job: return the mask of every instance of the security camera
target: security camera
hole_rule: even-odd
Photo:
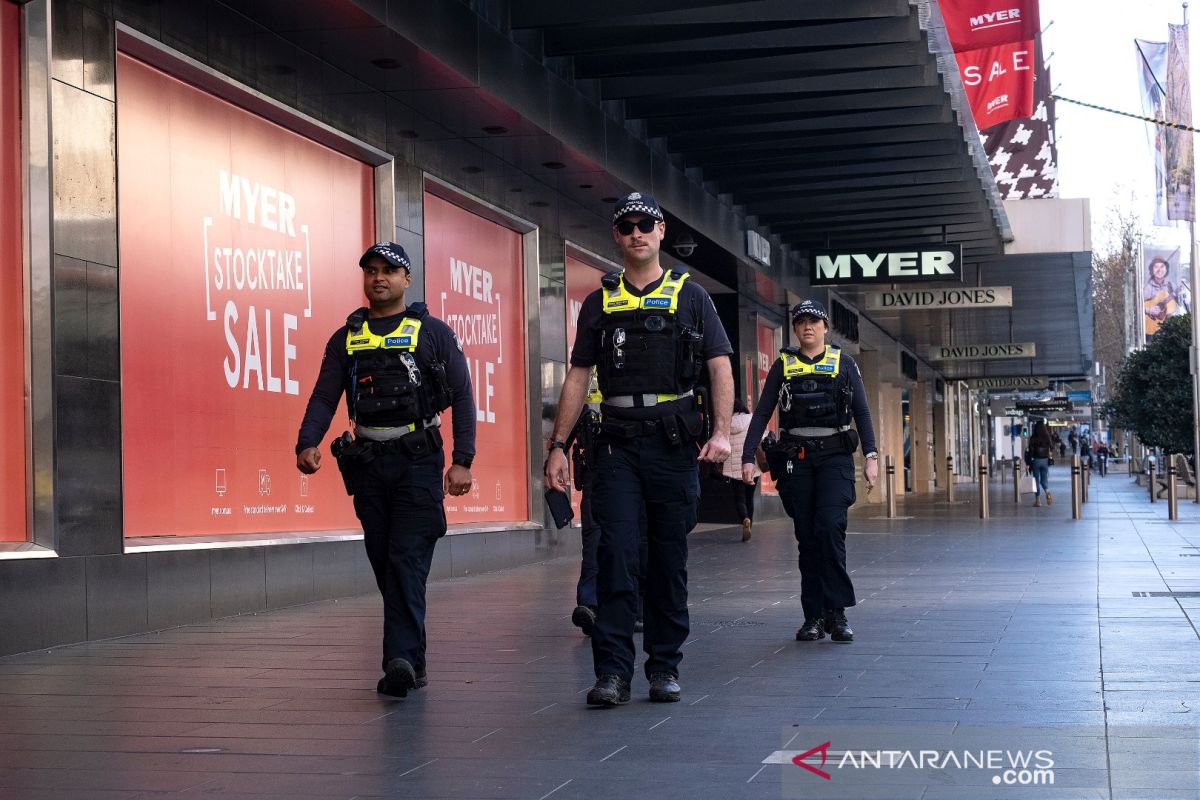
[[[689,258],[693,253],[698,245],[690,234],[684,233],[679,236],[675,241],[672,248],[677,256],[681,258]]]

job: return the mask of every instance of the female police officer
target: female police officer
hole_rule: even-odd
[[[783,349],[767,376],[741,454],[743,481],[753,482],[755,451],[775,406],[780,409],[780,443],[767,455],[785,510],[793,518],[801,573],[801,601],[805,619],[795,638],[802,641],[821,639],[827,631],[834,641],[851,642],[854,636],[845,616],[845,608],[855,604],[854,590],[846,568],[845,535],[848,509],[855,499],[854,451],[860,438],[866,460],[865,479],[869,489],[875,484],[878,468],[874,433],[865,389],[857,363],[834,346],[824,344],[829,319],[822,304],[807,299],[792,309],[793,328],[800,344]],[[858,434],[849,426],[853,419]]]

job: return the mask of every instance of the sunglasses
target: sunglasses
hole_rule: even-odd
[[[647,234],[654,230],[658,220],[651,218],[644,218],[635,223],[628,220],[622,220],[616,223],[615,227],[620,235],[625,236],[632,234],[635,227],[643,234]]]

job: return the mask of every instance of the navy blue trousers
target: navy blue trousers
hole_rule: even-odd
[[[848,509],[855,501],[855,468],[853,457],[845,451],[829,452],[809,451],[804,459],[791,459],[782,475],[775,476],[780,497],[786,511],[793,520],[798,550],[798,565],[801,575],[801,601],[805,619],[819,617],[827,610],[850,607],[856,604],[853,586],[846,567],[846,533]]]
[[[598,613],[592,640],[595,675],[614,674],[631,681],[635,663],[634,633],[637,605],[641,518],[644,513],[647,544],[645,573],[643,649],[647,656],[644,672],[678,674],[681,648],[689,633],[687,598],[687,535],[696,524],[699,490],[696,446],[692,443],[672,445],[661,435],[647,435],[636,438],[605,442],[599,445],[591,510],[600,528],[597,583]]]
[[[426,585],[437,540],[446,533],[447,526],[443,500],[443,452],[439,450],[414,460],[406,455],[396,454],[378,457],[363,467],[355,478],[354,508],[363,527],[365,547],[384,605],[383,665],[395,658],[404,658],[420,673],[426,670],[426,633],[425,629]]]
[[[590,607],[594,610],[598,605],[597,589],[598,561],[598,553],[600,537],[600,528],[592,512],[592,493],[594,489],[594,470],[589,470],[584,479],[580,504],[581,520],[581,566],[576,595],[576,604]],[[639,586],[644,585],[647,551],[647,539],[644,509],[640,521],[639,552]],[[639,589],[637,618],[642,620],[642,593]]]

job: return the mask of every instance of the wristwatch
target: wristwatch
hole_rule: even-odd
[[[555,449],[562,449],[566,454],[567,448],[566,442],[551,439],[548,446],[548,451],[551,451]]]
[[[472,468],[473,458],[469,457],[460,457],[453,460],[451,464],[463,467],[468,470]]]
[[[864,458],[871,460],[878,460],[879,456],[878,452],[872,450],[872,452],[865,454]]]

